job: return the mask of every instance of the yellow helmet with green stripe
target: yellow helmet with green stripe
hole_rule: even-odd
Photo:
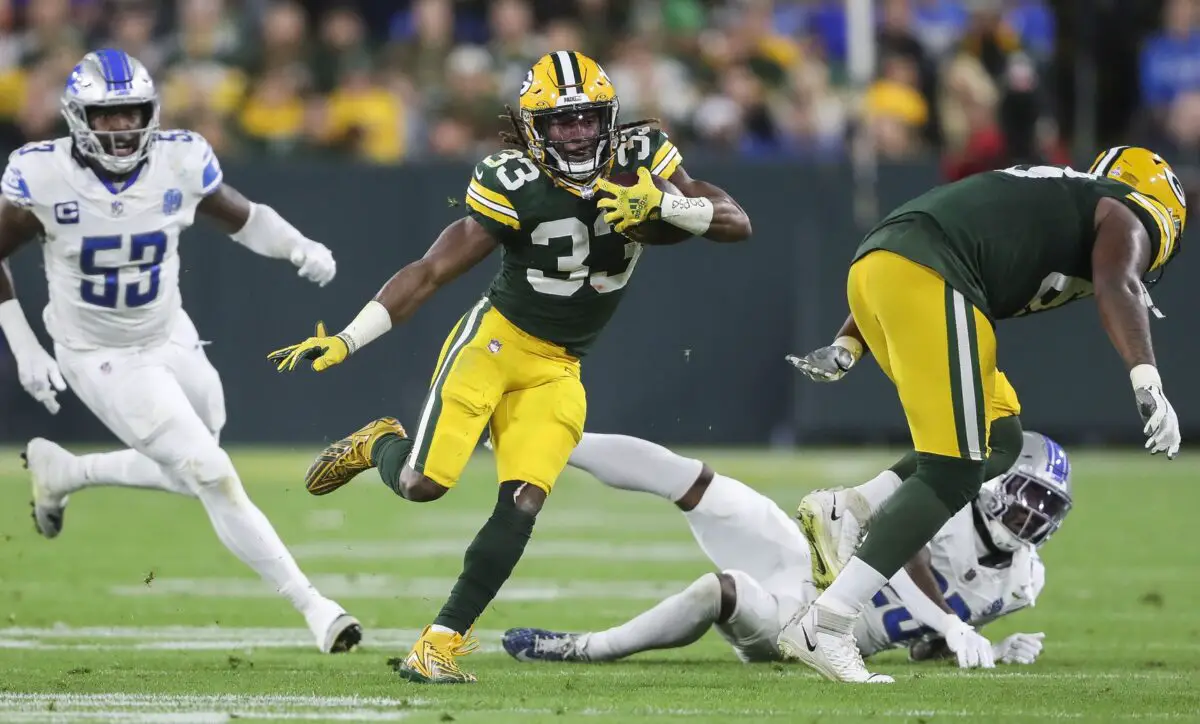
[[[1117,146],[1109,149],[1100,154],[1089,169],[1090,173],[1120,181],[1132,187],[1143,198],[1131,197],[1145,208],[1157,221],[1163,234],[1157,258],[1151,262],[1151,269],[1161,267],[1179,250],[1181,236],[1186,222],[1186,196],[1182,185],[1170,166],[1162,157],[1146,148],[1127,146]],[[1142,203],[1147,198],[1154,203]]]
[[[618,141],[618,99],[611,81],[596,61],[578,51],[555,51],[542,56],[528,72],[519,94],[520,131],[532,158],[552,177],[564,177],[577,184],[587,184],[606,171],[613,159]]]

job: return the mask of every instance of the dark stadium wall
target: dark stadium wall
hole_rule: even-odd
[[[905,420],[890,386],[870,359],[837,385],[820,385],[802,380],[782,358],[827,342],[846,314],[844,288],[847,264],[863,230],[853,224],[850,171],[840,166],[806,167],[689,162],[690,174],[722,185],[738,198],[753,218],[755,237],[744,245],[697,243],[647,250],[639,264],[621,309],[582,369],[589,394],[588,430],[629,433],[672,444],[826,443],[903,441]],[[498,256],[448,287],[411,320],[339,367],[319,374],[306,369],[280,376],[265,359],[267,352],[308,336],[318,319],[339,330],[394,271],[423,252],[441,228],[462,213],[461,198],[469,168],[449,166],[386,168],[257,164],[226,167],[226,180],[252,197],[270,203],[309,235],[333,248],[339,264],[338,278],[324,290],[302,281],[288,263],[259,258],[202,223],[185,234],[182,247],[184,300],[225,383],[228,414],[223,440],[234,443],[288,443],[307,448],[322,440],[339,437],[374,417],[393,414],[413,426],[439,347],[455,321],[485,289],[499,262]],[[1141,430],[1126,374],[1099,324],[1094,305],[1082,301],[1066,309],[1001,325],[999,359],[1021,396],[1026,424],[1070,442],[1136,442]],[[1185,364],[1200,356],[1190,281],[1200,266],[1186,251],[1171,267],[1153,297],[1167,316],[1153,325],[1164,381],[1185,429],[1200,429],[1200,380]],[[111,437],[69,392],[60,413],[53,418],[21,391],[7,349],[0,352],[0,440],[17,441],[44,434],[63,441],[112,441]],[[933,166],[881,169],[878,208],[888,209],[937,182],[937,170]],[[46,293],[40,255],[29,248],[13,260],[19,292],[36,328]]]

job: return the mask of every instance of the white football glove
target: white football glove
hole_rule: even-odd
[[[57,392],[66,390],[66,384],[55,360],[41,345],[30,327],[18,300],[9,299],[0,303],[0,329],[3,333],[16,361],[19,381],[23,388],[52,414],[56,414],[61,407],[56,399]],[[0,275],[5,271],[0,268]]]
[[[1174,459],[1180,450],[1181,438],[1177,414],[1163,393],[1161,380],[1156,369],[1150,365],[1137,365],[1130,373],[1130,378],[1133,385],[1139,412],[1144,423],[1143,433],[1148,437],[1145,448],[1154,454],[1166,451],[1168,459]]]
[[[948,648],[957,655],[959,668],[995,668],[995,655],[991,643],[972,627],[964,622],[952,613],[948,613],[941,629]]]
[[[291,253],[290,258],[291,263],[299,268],[298,274],[303,278],[313,282],[322,287],[335,278],[336,270],[336,263],[330,250],[325,246],[317,242],[311,242],[310,244],[296,247]]]
[[[850,337],[840,337],[831,345],[814,350],[803,357],[789,355],[784,359],[814,381],[821,382],[839,381],[856,362],[862,353],[862,347],[858,340]]]
[[[1030,634],[1018,633],[1011,635],[992,648],[995,660],[1008,664],[1019,664],[1026,665],[1034,663],[1043,649],[1044,632]]]
[[[56,398],[58,392],[65,391],[67,387],[55,359],[38,344],[23,348],[19,353],[14,348],[14,355],[17,364],[19,381],[24,389],[36,400],[45,406],[51,414],[56,414],[60,409],[60,404]]]

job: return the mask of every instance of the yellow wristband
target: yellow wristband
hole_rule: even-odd
[[[847,335],[839,337],[833,342],[833,346],[837,346],[849,351],[856,362],[860,359],[863,353],[863,347],[861,342],[856,338]]]

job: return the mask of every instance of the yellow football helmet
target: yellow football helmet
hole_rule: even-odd
[[[581,185],[588,185],[609,168],[618,144],[618,98],[611,81],[596,61],[578,51],[555,51],[542,56],[528,72],[519,93],[519,129],[532,158],[551,176]]]
[[[1123,182],[1143,195],[1151,198],[1166,208],[1173,222],[1176,240],[1182,234],[1186,219],[1186,196],[1182,185],[1170,166],[1162,157],[1146,148],[1127,146],[1118,146],[1102,152],[1093,163],[1088,172]]]

